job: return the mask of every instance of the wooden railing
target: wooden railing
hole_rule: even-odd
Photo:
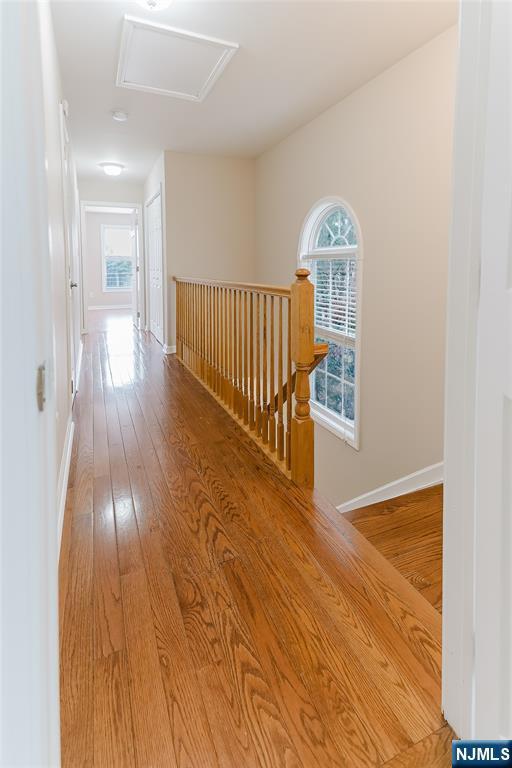
[[[176,355],[211,391],[223,405],[297,484],[307,487],[314,487],[314,431],[310,411],[309,374],[327,353],[327,345],[314,345],[314,288],[308,279],[309,270],[299,269],[291,288],[175,277],[176,287]]]

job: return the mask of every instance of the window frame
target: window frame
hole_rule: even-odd
[[[298,254],[298,266],[310,268],[312,261],[331,259],[352,259],[356,261],[356,333],[354,339],[338,332],[323,328],[314,324],[314,336],[329,339],[344,346],[351,346],[355,351],[354,392],[354,421],[353,425],[342,416],[338,416],[329,409],[311,398],[310,403],[312,417],[316,423],[325,428],[356,450],[360,449],[360,390],[362,293],[363,271],[363,245],[360,225],[358,219],[350,205],[340,197],[326,197],[315,203],[305,217],[300,236]],[[332,248],[315,248],[319,232],[325,219],[338,207],[344,208],[353,223],[358,245]],[[345,343],[348,338],[350,343]]]
[[[130,288],[119,287],[117,288],[112,288],[107,286],[107,271],[106,266],[107,258],[105,252],[105,233],[106,229],[129,229],[134,230],[133,224],[115,224],[101,223],[101,257],[102,279],[102,293],[132,293],[134,289],[133,283],[134,277],[134,272],[135,258],[133,253],[134,249],[132,244],[132,254],[130,258],[132,265],[132,284]],[[126,257],[115,256],[111,257],[107,259],[122,261],[127,261]]]

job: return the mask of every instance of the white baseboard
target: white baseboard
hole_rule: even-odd
[[[58,510],[58,527],[57,536],[58,552],[60,553],[61,540],[68,483],[71,459],[74,430],[74,423],[70,414],[68,422],[65,439],[59,474],[57,490]]]
[[[133,308],[129,303],[124,305],[96,305],[88,306],[88,310],[92,311],[99,310],[107,310],[122,309],[124,310]]]
[[[80,343],[75,373],[76,378],[75,385],[75,395],[77,391],[78,393],[82,365],[83,353],[83,342],[80,338]]]
[[[336,509],[342,513],[348,512],[355,509],[390,499],[396,497],[441,483],[443,480],[443,462],[430,466],[394,481],[339,505]]]
[[[175,354],[176,352],[176,345],[172,346],[164,344],[163,343],[162,348],[164,353],[167,354]]]

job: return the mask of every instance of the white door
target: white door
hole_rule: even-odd
[[[60,107],[61,125],[61,152],[65,229],[66,257],[66,266],[68,286],[68,350],[71,380],[70,385],[73,399],[77,389],[82,347],[81,334],[82,321],[81,298],[80,237],[79,224],[80,220],[79,197],[76,179],[76,172],[70,144],[67,123],[67,102],[62,102]]]
[[[132,310],[133,322],[136,328],[140,329],[144,327],[145,320],[144,315],[144,268],[141,231],[141,225],[138,212],[136,212],[134,218],[134,237],[133,241],[134,247],[134,252],[133,256],[134,264],[132,297]]]
[[[159,191],[146,205],[146,221],[148,261],[149,307],[149,329],[160,343],[164,341],[163,284],[163,255],[161,195]]]

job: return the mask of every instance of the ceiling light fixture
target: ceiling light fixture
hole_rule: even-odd
[[[122,110],[113,110],[111,114],[114,121],[119,122],[126,122],[128,119],[128,113]]]
[[[138,4],[147,10],[154,11],[162,10],[170,6],[172,0],[136,0]]]
[[[117,176],[121,174],[124,169],[124,165],[117,163],[109,162],[99,163],[99,167],[101,167],[106,175],[111,176]]]

